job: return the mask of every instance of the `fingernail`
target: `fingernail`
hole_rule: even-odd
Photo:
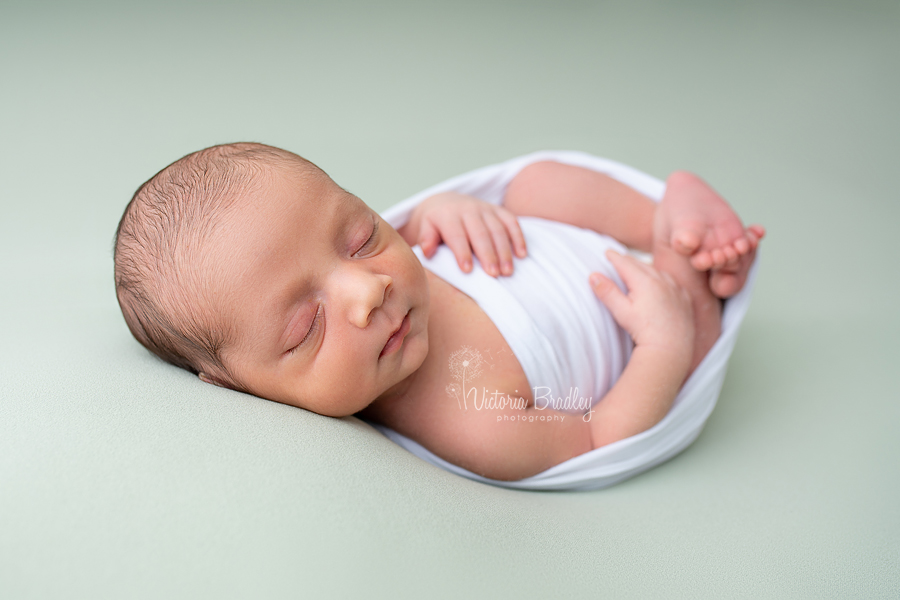
[[[489,265],[488,269],[488,273],[493,277],[496,277],[498,274],[497,266],[492,264],[493,265]]]
[[[502,265],[502,272],[506,275],[507,275],[511,274],[512,270],[512,264],[509,262],[503,262]]]
[[[600,277],[596,274],[591,274],[589,278],[590,284],[594,287],[595,287],[600,284]]]
[[[472,264],[470,261],[466,260],[463,263],[463,270],[467,272],[472,268]]]

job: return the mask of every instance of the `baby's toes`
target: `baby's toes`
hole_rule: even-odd
[[[751,249],[749,240],[745,236],[737,239],[734,243],[734,248],[739,255],[743,255],[749,252]]]
[[[691,257],[690,262],[693,268],[699,271],[705,271],[710,270],[713,266],[713,261],[710,252],[706,251],[700,251]]]
[[[672,233],[671,245],[678,253],[685,255],[690,255],[697,251],[701,243],[701,237],[694,232],[686,229],[681,229]]]
[[[748,230],[747,234],[747,238],[752,252],[754,250],[758,247],[759,242],[759,238],[752,232]]]
[[[733,272],[738,269],[741,263],[741,257],[735,253],[734,257],[729,257],[725,264],[723,265],[722,270],[729,272]]]
[[[716,248],[711,251],[712,263],[712,269],[719,269],[723,267],[726,262],[726,258],[725,254],[721,248]]]
[[[710,276],[709,283],[710,289],[715,296],[723,299],[728,298],[736,294],[742,288],[744,276],[740,273],[721,271],[714,271]]]
[[[765,234],[765,229],[761,226],[757,225],[753,225],[746,229],[746,236],[751,246],[751,250],[755,250],[758,246],[759,240],[763,238]]]
[[[733,264],[737,261],[739,254],[732,245],[726,245],[721,249],[725,256],[725,263],[723,266],[727,268],[729,264]]]

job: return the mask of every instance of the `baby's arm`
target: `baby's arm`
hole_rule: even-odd
[[[485,270],[490,276],[511,275],[513,271],[512,251],[514,246],[516,256],[523,259],[527,254],[525,240],[515,215],[502,206],[495,206],[474,197],[452,192],[445,192],[426,199],[414,209],[407,224],[397,230],[410,246],[418,243],[426,257],[430,258],[442,240],[452,249],[463,272],[469,272],[472,268],[472,249]]]
[[[515,176],[506,190],[503,205],[516,215],[526,215],[564,222],[610,236],[629,247],[647,252],[672,251],[684,257],[693,270],[710,273],[705,286],[718,298],[730,298],[742,288],[754,259],[757,246],[766,229],[759,225],[744,227],[739,217],[722,197],[705,182],[694,174],[682,171],[673,172],[666,181],[665,194],[658,205],[632,188],[604,174],[584,168],[548,161],[529,164]],[[669,270],[672,261],[664,260],[659,264],[654,265],[664,271]],[[673,272],[681,286],[687,284]]]
[[[591,282],[595,292],[617,321],[632,337],[636,346],[622,375],[607,395],[596,405],[591,416],[592,447],[599,447],[644,431],[655,425],[667,414],[691,367],[695,332],[691,296],[686,290],[678,286],[671,276],[633,258],[608,251],[607,256],[628,288],[628,295],[623,294],[611,280],[599,274],[592,275]]]
[[[610,391],[584,416],[556,412],[550,408],[530,406],[523,411],[510,409],[503,411],[474,410],[462,411],[449,404],[443,407],[444,413],[407,427],[418,441],[446,460],[489,478],[504,480],[517,480],[534,475],[573,457],[652,428],[667,414],[688,372],[691,359],[694,332],[690,296],[671,277],[631,257],[609,252],[608,256],[628,287],[628,294],[623,294],[613,282],[601,276],[592,284],[597,295],[608,307],[617,321],[635,339],[635,349],[621,376]]]
[[[619,241],[626,246],[645,252],[650,252],[653,244],[653,226],[656,208],[656,203],[634,189],[604,174],[580,167],[549,161],[534,163],[526,167],[511,181],[502,204],[517,216],[533,216],[566,223],[607,235]]]

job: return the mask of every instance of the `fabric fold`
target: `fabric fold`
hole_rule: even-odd
[[[631,340],[597,299],[586,281],[591,271],[603,272],[624,289],[622,282],[603,254],[607,248],[626,251],[616,240],[577,227],[533,217],[518,218],[529,247],[529,257],[514,260],[514,276],[494,279],[484,272],[475,258],[472,273],[461,273],[451,250],[442,244],[428,260],[417,245],[413,249],[423,265],[474,299],[498,328],[522,366],[531,387],[546,386],[559,396],[576,387],[596,404],[620,376],[632,349]],[[380,424],[369,423],[394,442],[433,465],[476,481],[508,488],[535,490],[586,490],[607,487],[656,466],[681,452],[697,438],[717,401],[740,325],[748,308],[759,261],[758,253],[743,290],[725,302],[720,338],[685,383],[667,416],[651,429],[571,459],[531,477],[517,481],[502,481],[486,478],[445,461],[416,442]],[[614,178],[658,202],[666,189],[662,181],[622,164],[576,151],[541,151],[476,170],[439,183],[391,207],[381,216],[397,229],[406,223],[413,208],[430,195],[449,190],[469,194],[500,206],[509,182],[528,164],[548,160],[591,169]]]

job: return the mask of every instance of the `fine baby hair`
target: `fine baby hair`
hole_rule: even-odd
[[[114,254],[116,295],[128,328],[141,344],[164,361],[194,373],[216,373],[219,381],[227,387],[244,391],[223,363],[220,352],[228,340],[229,326],[219,318],[208,296],[209,285],[198,262],[204,259],[198,248],[225,212],[258,187],[271,167],[288,168],[309,177],[328,177],[318,167],[300,156],[282,149],[257,143],[236,143],[210,147],[184,156],[161,170],[138,188],[125,210],[115,235]]]
[[[456,409],[469,411],[465,401],[447,405],[448,398],[419,398],[423,391],[440,389],[431,382],[410,389],[408,381],[442,380],[444,354],[434,353],[428,369],[417,370],[429,351],[429,290],[460,291],[477,305],[510,349],[525,387],[543,385],[561,389],[575,381],[590,401],[589,414],[618,381],[635,348],[618,315],[615,321],[587,283],[589,273],[601,272],[620,298],[625,289],[621,279],[605,254],[626,251],[615,239],[566,223],[518,214],[533,255],[519,261],[515,276],[497,277],[495,265],[477,262],[467,270],[456,246],[426,247],[417,233],[425,200],[464,198],[501,209],[512,182],[524,171],[542,163],[577,167],[578,173],[597,173],[650,206],[664,199],[665,183],[620,163],[573,151],[538,152],[457,176],[421,192],[378,215],[332,181],[320,168],[292,152],[252,142],[213,146],[185,156],[160,171],[138,189],[127,206],[116,233],[114,255],[116,295],[130,331],[150,352],[210,383],[334,416],[359,416],[396,443],[436,466],[484,483],[522,489],[597,489],[626,479],[674,456],[695,440],[716,403],[739,327],[748,306],[759,258],[743,249],[740,286],[722,295],[721,329],[680,377],[658,417],[643,426],[576,451],[530,471],[497,469],[498,454],[482,470],[466,451],[482,446],[477,440],[492,429],[470,429],[461,437],[473,440],[474,447],[453,446],[471,421],[455,420]],[[242,241],[248,234],[239,226],[222,238],[222,229],[242,220],[257,201],[270,208],[249,239],[266,242],[268,222],[281,232],[266,249],[286,247],[283,263],[265,265],[272,280],[298,282],[294,264],[332,272],[315,263],[342,222],[365,249],[375,239],[375,257],[357,261],[357,254],[326,257],[341,271],[340,301],[310,315],[311,327],[298,317],[307,340],[321,318],[329,319],[314,348],[326,343],[331,355],[308,352],[269,370],[234,368],[229,352],[240,335],[221,300],[248,270],[223,272],[225,262],[260,246],[247,246],[212,261],[208,249],[212,239]],[[305,364],[331,364],[328,376],[339,385],[298,388]],[[364,318],[340,333],[351,303],[371,303],[361,315],[378,314],[377,327]],[[439,420],[422,420],[421,403],[443,402]],[[552,337],[561,329],[595,331],[598,337]],[[718,289],[732,276],[719,255]],[[290,211],[290,227],[278,229],[279,207]],[[530,423],[547,415],[535,404],[529,413]],[[543,291],[535,285],[555,278],[560,287]],[[448,446],[431,447],[432,439],[455,440]],[[407,410],[418,411],[419,421],[401,416]],[[644,276],[659,277],[657,270],[647,265]],[[342,361],[343,351],[356,352],[349,362]],[[440,317],[453,324],[452,312],[443,311]],[[329,397],[317,404],[318,392],[326,390]],[[496,429],[506,440],[514,429]],[[254,296],[248,306],[262,311]],[[350,373],[344,363],[363,367]],[[243,319],[241,333],[252,320]],[[443,418],[450,429],[439,430]],[[407,228],[417,214],[416,228]]]

